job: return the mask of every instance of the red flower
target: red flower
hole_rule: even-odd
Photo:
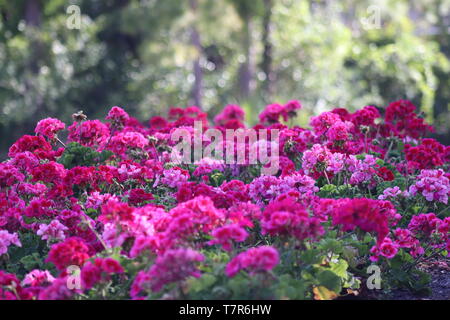
[[[58,270],[63,270],[67,267],[73,265],[82,266],[89,257],[89,248],[83,240],[79,238],[73,237],[65,240],[64,242],[56,244],[52,246],[48,255],[47,262],[52,262],[56,266]]]
[[[386,167],[381,167],[376,171],[378,176],[382,178],[383,180],[387,181],[391,181],[395,179],[393,172]]]

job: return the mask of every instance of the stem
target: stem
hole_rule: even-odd
[[[328,183],[328,184],[332,184],[331,183],[327,174],[326,170],[324,170],[324,172],[326,179]]]
[[[58,143],[59,142],[65,149],[66,147],[66,146],[59,138],[55,136],[55,137]]]
[[[82,220],[95,235],[104,248],[108,254],[110,254],[110,250],[108,248],[106,244],[99,234],[98,233],[91,225],[84,216],[82,216]]]
[[[386,153],[383,159],[385,161],[388,156],[389,152],[390,152],[393,145],[393,142],[395,141],[391,140],[390,144]]]
[[[439,217],[441,214],[446,212],[446,210],[450,209],[450,206],[449,206],[445,208],[438,213],[437,212],[436,217]]]

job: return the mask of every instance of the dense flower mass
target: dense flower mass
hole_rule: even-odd
[[[53,245],[50,250],[48,256],[48,261],[54,263],[56,267],[60,270],[72,265],[82,266],[89,257],[88,252],[89,250],[87,246],[84,241],[76,238],[71,238],[60,243]]]
[[[444,170],[438,169],[440,170],[421,170],[419,175],[417,177],[417,182],[410,187],[409,192],[411,195],[415,195],[418,193],[423,195],[427,201],[437,201],[446,204],[448,203],[448,197],[450,186],[449,178],[445,176]]]
[[[273,269],[279,262],[279,255],[276,249],[268,246],[262,246],[253,248],[241,253],[231,260],[227,266],[225,271],[228,276],[231,277],[235,276],[240,270],[246,270],[253,274],[257,272],[265,271],[269,271]]]
[[[210,122],[206,113],[196,106],[170,109],[167,117],[153,117],[145,125],[129,115],[122,107],[114,106],[104,120],[90,120],[82,113],[73,114],[74,123],[68,126],[54,117],[37,122],[35,134],[22,136],[9,148],[8,159],[0,164],[0,299],[305,299],[321,299],[358,292],[366,277],[365,268],[375,263],[386,270],[384,282],[410,288],[417,282],[413,275],[424,261],[445,259],[450,251],[450,210],[448,206],[450,148],[425,135],[433,130],[416,112],[416,107],[407,100],[396,101],[382,109],[371,105],[352,112],[341,107],[311,117],[308,129],[293,125],[301,114],[302,105],[298,100],[267,105],[259,116],[259,123],[251,128],[246,127],[245,111],[239,105],[228,105]],[[205,133],[209,128],[217,135],[238,129],[249,135],[249,139],[220,141],[212,153],[206,154],[212,138]],[[187,162],[176,149],[178,141],[171,138],[178,129],[183,129],[192,144]],[[264,170],[270,164],[259,159],[254,163],[248,160],[262,150],[277,162],[274,174],[266,174]],[[227,161],[231,151],[247,153],[239,163]],[[249,141],[252,133],[257,141]]]
[[[59,120],[57,119],[52,118],[48,118],[40,121],[38,123],[35,130],[36,134],[40,134],[50,139],[54,139],[57,133],[58,132],[64,129],[65,129],[65,124]]]

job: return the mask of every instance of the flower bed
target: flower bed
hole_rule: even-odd
[[[416,267],[420,262],[443,259],[450,253],[450,210],[448,206],[450,148],[424,136],[433,129],[415,113],[415,106],[405,99],[391,103],[383,111],[369,105],[353,113],[339,107],[310,119],[311,129],[286,126],[302,107],[298,101],[266,106],[254,128],[244,128],[244,113],[239,106],[229,105],[209,124],[205,113],[195,107],[170,109],[167,118],[155,117],[145,126],[118,107],[112,107],[105,121],[89,120],[81,113],[74,114],[65,143],[61,141],[66,125],[59,120],[50,118],[39,121],[34,136],[25,135],[10,147],[8,160],[0,164],[0,299],[332,299],[347,296],[369,296],[370,289],[385,292],[398,288],[405,288],[419,294],[429,293],[429,275]],[[234,138],[220,141],[209,158],[201,155],[208,147],[207,131],[225,135],[227,130],[255,134],[257,141],[244,138],[234,144]],[[181,129],[193,136],[193,151],[182,162],[173,135]],[[277,167],[273,175],[263,174],[269,162],[251,160],[251,154],[266,148],[270,159],[276,158]],[[249,152],[239,162],[234,158],[238,150]],[[199,144],[195,142],[199,124],[201,131]]]

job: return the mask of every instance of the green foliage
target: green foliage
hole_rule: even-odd
[[[59,163],[63,164],[66,169],[70,169],[79,166],[93,166],[98,165],[103,163],[114,154],[108,150],[103,150],[102,152],[98,152],[88,147],[83,146],[76,142],[72,142],[67,145],[64,152],[58,160]]]
[[[45,242],[40,239],[35,233],[20,233],[19,235],[22,247],[12,246],[9,248],[7,256],[2,256],[0,260],[0,269],[3,269],[10,273],[14,273],[22,278],[26,274],[34,269],[46,269],[52,271],[56,274],[55,270],[53,265],[45,262],[46,257],[48,252],[48,248]]]

